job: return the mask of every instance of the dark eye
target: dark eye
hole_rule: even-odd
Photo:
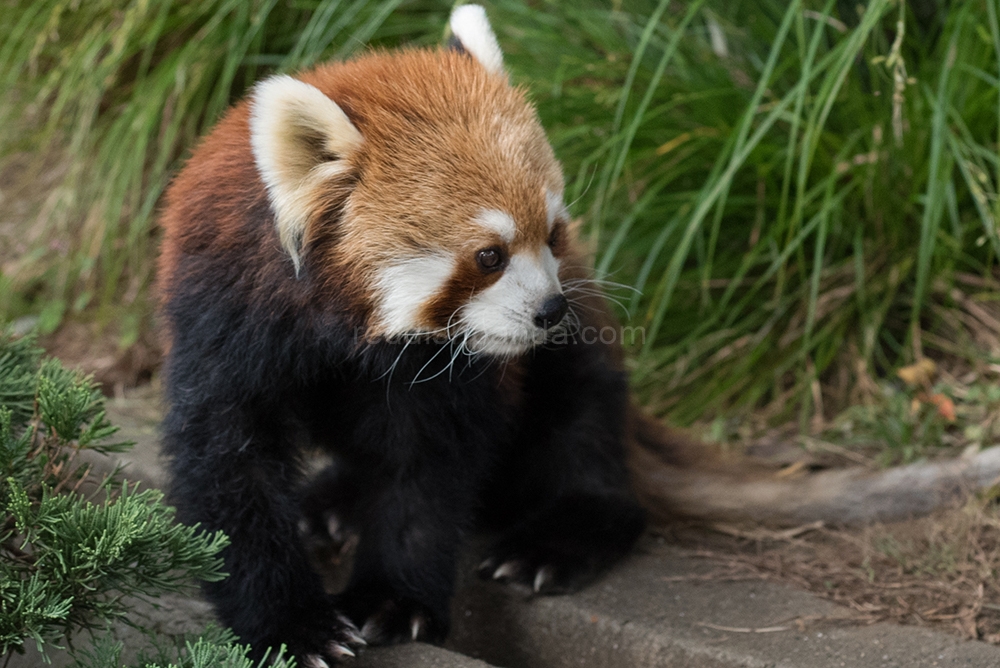
[[[504,264],[504,259],[502,251],[497,248],[487,248],[477,252],[476,259],[479,266],[484,272],[492,272],[502,269]]]
[[[561,245],[563,241],[565,233],[565,223],[560,221],[555,223],[551,231],[547,242],[550,249],[555,253]]]

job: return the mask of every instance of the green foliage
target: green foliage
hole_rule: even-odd
[[[992,383],[975,382],[967,385],[953,380],[922,388],[906,387],[899,384],[883,383],[875,397],[867,404],[851,406],[833,419],[823,435],[826,440],[842,444],[862,453],[867,452],[879,464],[885,466],[911,462],[917,459],[934,455],[948,448],[953,452],[968,449],[979,449],[1000,445],[1000,388]]]
[[[222,578],[220,551],[228,541],[224,535],[174,523],[174,509],[164,504],[161,492],[106,480],[89,499],[77,492],[89,469],[76,463],[81,450],[108,453],[130,445],[107,441],[116,432],[106,419],[101,396],[91,379],[65,369],[55,360],[44,360],[30,337],[16,338],[0,330],[0,501],[0,657],[22,649],[30,641],[45,654],[84,630],[96,633],[97,643],[75,654],[80,666],[118,668],[122,647],[101,636],[115,619],[129,623],[126,597],[151,598],[190,587],[194,579],[213,581]],[[164,649],[145,662],[151,665],[252,667],[244,647],[235,644],[231,635],[213,630],[207,637],[189,639],[181,646]]]
[[[0,329],[0,479],[11,478],[34,497],[47,487],[59,490],[69,480],[67,471],[80,448],[105,454],[122,450],[131,444],[107,440],[117,431],[107,420],[103,407],[103,397],[91,380],[63,367],[55,360],[41,360],[41,349],[36,347],[33,337],[16,337]],[[0,501],[6,500],[7,488],[0,484]]]
[[[1000,167],[1000,24],[992,0],[873,0],[860,4],[820,0],[737,2],[496,0],[486,3],[515,81],[530,87],[568,176],[567,200],[596,242],[600,275],[622,284],[629,323],[644,329],[631,350],[635,383],[647,402],[681,422],[765,406],[772,419],[837,413],[849,397],[875,401],[872,379],[925,354],[958,357],[982,372],[991,362],[982,351],[1000,347],[996,304]],[[40,0],[14,4],[0,27],[0,72],[9,94],[0,106],[0,147],[37,148],[38,134],[19,130],[26,122],[69,149],[63,199],[52,198],[40,223],[72,249],[69,263],[45,233],[23,248],[0,282],[14,287],[0,309],[31,308],[52,326],[66,311],[125,303],[143,317],[152,266],[152,211],[180,155],[245,88],[266,73],[348,55],[365,43],[437,42],[451,0],[347,1],[218,0],[173,2]]]
[[[25,337],[14,339],[4,335],[3,344],[0,348],[0,403],[8,414],[6,420],[0,419],[0,423],[5,423],[8,433],[13,424],[25,424],[33,414],[37,377],[37,370],[42,350],[36,347],[33,337]]]
[[[294,668],[294,660],[286,659],[282,653],[275,655],[273,661],[267,656],[256,664],[246,656],[248,647],[237,644],[231,631],[211,626],[198,638],[185,637],[171,643],[157,645],[151,650],[141,653],[133,664],[145,668],[251,668],[269,666],[273,668]],[[74,668],[106,668],[122,666],[123,644],[104,636],[90,647],[77,653]]]
[[[829,432],[828,437],[854,447],[874,449],[879,464],[885,466],[902,463],[908,463],[932,453],[948,442],[945,437],[950,422],[932,405],[915,400],[912,392],[907,392],[887,383],[882,388],[881,396],[867,404],[851,407],[836,418]]]
[[[173,523],[173,510],[161,503],[163,494],[155,490],[138,491],[124,484],[100,504],[91,503],[69,494],[54,495],[45,487],[40,497],[29,502],[27,493],[9,477],[8,512],[14,519],[18,550],[3,567],[3,576],[22,588],[14,600],[23,602],[36,596],[65,610],[63,628],[92,628],[126,612],[119,597],[149,593],[177,591],[190,584],[192,577],[210,580],[220,579],[221,560],[213,557],[227,541],[221,534],[205,535],[195,528]],[[18,629],[18,615],[11,620]]]
[[[421,37],[435,40],[441,33],[441,4],[408,0],[406,13],[393,15],[402,0],[373,3],[365,0],[306,2],[280,0],[179,0],[167,3],[135,0],[5,2],[0,27],[0,89],[7,91],[0,104],[0,155],[20,150],[57,153],[66,170],[31,232],[36,244],[14,249],[15,290],[0,291],[0,313],[18,307],[17,292],[34,290],[45,300],[40,325],[45,332],[54,328],[66,313],[96,306],[104,310],[124,302],[145,309],[144,291],[151,279],[155,246],[151,232],[156,203],[184,151],[259,77],[277,68],[292,69],[313,63],[321,53],[343,57],[370,43]],[[430,21],[421,18],[427,4],[440,12]],[[25,134],[25,124],[38,129]],[[64,243],[50,243],[54,234]]]
[[[984,346],[972,344],[968,314],[996,296],[995,259],[998,248],[998,70],[1000,43],[994,2],[971,0],[951,5],[874,0],[840,15],[834,2],[686,3],[629,2],[618,11],[579,3],[546,3],[553,20],[530,22],[527,9],[512,10],[496,20],[512,63],[533,76],[544,121],[572,178],[568,195],[598,241],[600,271],[637,291],[627,297],[632,324],[645,327],[645,341],[634,350],[634,380],[647,399],[682,423],[728,410],[766,406],[776,420],[824,409],[814,403],[813,383],[820,382],[828,414],[844,406],[824,381],[844,375],[855,388],[927,351],[961,357],[985,371]],[[543,34],[557,24],[566,36],[561,45]],[[982,328],[994,345],[1000,338],[995,321]],[[960,275],[981,281],[976,292],[958,282]]]

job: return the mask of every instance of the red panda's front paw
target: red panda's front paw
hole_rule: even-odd
[[[544,511],[515,527],[496,543],[477,570],[481,578],[525,586],[536,594],[558,594],[576,591],[596,578],[627,554],[645,527],[645,512],[628,497],[613,495],[579,494],[560,498]]]
[[[448,634],[449,624],[447,615],[433,610],[427,605],[408,597],[389,596],[370,596],[356,591],[343,593],[341,605],[348,612],[360,629],[360,634],[369,645],[385,645],[411,641],[421,641],[433,643],[442,643]]]
[[[482,561],[476,570],[480,578],[522,587],[536,594],[560,594],[575,591],[594,578],[601,571],[596,565],[585,558],[560,550],[535,547],[520,550],[504,549],[500,545],[493,555]]]
[[[325,624],[299,629],[300,637],[292,641],[290,649],[305,668],[328,668],[356,655],[356,651],[367,644],[361,633],[347,617],[337,613],[334,620]]]

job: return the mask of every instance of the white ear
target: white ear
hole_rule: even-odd
[[[503,56],[485,11],[481,5],[470,5],[457,6],[452,11],[449,23],[453,36],[465,51],[478,61],[486,70],[492,73],[503,73]]]
[[[349,159],[363,143],[362,136],[337,104],[315,87],[286,75],[279,75],[258,83],[253,94],[250,122],[251,143],[256,166],[267,189],[269,199],[275,214],[280,241],[292,258],[297,274],[301,263],[301,247],[308,222],[322,196],[323,188],[339,176],[346,175],[350,170]]]

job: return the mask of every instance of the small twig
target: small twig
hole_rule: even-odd
[[[811,449],[823,451],[839,455],[853,462],[870,467],[874,467],[874,461],[870,458],[862,454],[832,443],[813,437],[803,435],[799,437],[800,442],[806,447],[807,451]]]
[[[765,580],[769,580],[773,578],[768,574],[757,571],[751,571],[752,566],[747,565],[745,571],[741,573],[733,569],[726,571],[713,571],[708,573],[668,576],[663,576],[659,579],[664,582],[677,582],[720,581]]]
[[[78,493],[81,487],[90,477],[94,466],[90,463],[86,463],[74,470],[73,475],[77,478],[75,483],[72,485],[71,490],[74,493]]]
[[[32,555],[20,549],[10,541],[0,544],[0,550],[5,551],[17,559],[28,560]]]
[[[50,452],[50,468],[48,475],[58,480],[52,490],[54,494],[60,493],[69,482],[79,471],[78,469],[73,469],[72,465],[76,458],[79,451],[79,447],[70,446],[60,447],[54,441],[48,449]]]
[[[722,631],[738,633],[769,633],[792,630],[790,626],[786,626],[762,627],[758,628],[744,627],[732,627],[717,625],[705,622],[696,622],[696,625]]]
[[[819,520],[814,522],[780,531],[758,528],[750,530],[743,530],[733,526],[721,523],[714,523],[707,525],[712,529],[731,536],[753,540],[782,540],[789,541],[805,533],[821,529],[825,526],[823,521]]]

